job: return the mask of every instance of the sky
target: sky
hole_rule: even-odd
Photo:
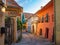
[[[19,5],[23,7],[23,12],[32,13],[34,14],[35,13],[42,8],[41,7],[41,6],[45,6],[50,0],[15,0]]]

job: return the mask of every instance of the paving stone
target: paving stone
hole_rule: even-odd
[[[53,44],[46,39],[39,37],[41,38],[39,38],[32,34],[28,33],[22,33],[22,38],[21,42],[12,44],[13,45],[51,45]]]

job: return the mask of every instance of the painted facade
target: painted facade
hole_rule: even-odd
[[[37,36],[41,36],[51,41],[55,39],[53,39],[54,37],[54,33],[53,35],[54,31],[54,4],[53,0],[51,0],[48,4],[41,8],[41,10],[37,11],[36,14],[39,18],[37,26],[37,31],[36,32]]]

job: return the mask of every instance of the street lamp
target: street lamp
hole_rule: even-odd
[[[2,7],[1,11],[4,12],[5,12],[5,7]]]
[[[3,4],[2,0],[0,0],[1,11],[4,12],[5,12],[5,11],[4,2]]]

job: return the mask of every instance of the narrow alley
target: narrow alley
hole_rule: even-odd
[[[21,42],[11,44],[14,45],[51,45],[53,44],[46,39],[40,38],[42,37],[39,38],[34,35],[27,32],[23,32],[22,37],[22,38]]]

